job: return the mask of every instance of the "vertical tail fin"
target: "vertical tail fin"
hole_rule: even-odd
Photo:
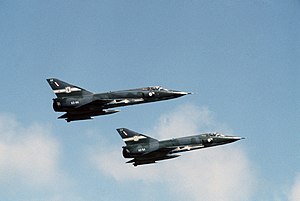
[[[51,87],[53,91],[56,95],[58,97],[63,97],[76,96],[89,95],[93,94],[93,93],[84,89],[71,84],[65,82],[55,78],[49,78],[51,79],[47,79],[47,81]]]
[[[155,139],[150,137],[136,132],[125,128],[118,128],[120,129],[116,129],[126,144],[126,145],[130,145],[138,143],[149,142],[158,141]]]

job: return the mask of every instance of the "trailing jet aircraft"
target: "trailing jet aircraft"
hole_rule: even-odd
[[[145,103],[158,101],[171,99],[179,97],[186,95],[191,93],[166,89],[159,86],[141,88],[101,93],[96,94],[86,90],[80,87],[67,83],[55,78],[51,78],[46,80],[47,81],[56,95],[58,97],[53,99],[53,107],[54,111],[59,112],[67,112],[59,117],[60,119],[64,119],[68,122],[72,121],[90,119],[94,116],[113,114],[120,111],[117,110],[108,110],[106,109],[124,106]]]
[[[125,128],[116,129],[126,144],[126,146],[123,146],[123,154],[124,158],[134,158],[131,160],[127,161],[127,163],[131,163],[135,166],[153,163],[160,160],[164,160],[174,158],[180,156],[176,153],[182,152],[205,148],[215,146],[221,145],[234,142],[244,138],[239,137],[235,136],[227,136],[217,133],[208,133],[192,136],[178,138],[174,138],[169,140],[159,141],[156,139],[150,137]]]

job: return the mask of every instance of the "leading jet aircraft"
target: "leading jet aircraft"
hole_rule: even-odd
[[[59,117],[60,119],[64,119],[68,122],[72,121],[90,119],[94,116],[113,114],[114,113],[119,112],[119,110],[106,110],[112,108],[137,104],[152,102],[171,99],[179,97],[186,95],[191,93],[179,91],[166,89],[162,87],[158,86],[149,87],[109,92],[96,94],[77,86],[65,82],[55,78],[51,78],[46,80],[47,81],[56,95],[58,97],[53,99],[53,107],[54,111],[59,112],[67,112]]]
[[[221,145],[234,142],[245,138],[234,136],[226,136],[222,134],[218,133],[208,133],[197,135],[179,138],[175,138],[168,140],[161,141],[125,128],[116,129],[124,141],[126,145],[122,147],[123,149],[123,154],[124,158],[134,158],[131,160],[127,161],[127,163],[131,163],[135,166],[153,163],[157,161],[169,159],[174,158],[180,156],[180,155],[176,153],[188,151]]]

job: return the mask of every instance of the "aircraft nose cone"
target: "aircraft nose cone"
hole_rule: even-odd
[[[231,143],[242,139],[246,139],[245,138],[236,136],[229,136],[225,138],[225,139],[227,143]]]
[[[172,91],[172,94],[177,97],[186,96],[184,95],[193,94],[189,92],[177,91]]]

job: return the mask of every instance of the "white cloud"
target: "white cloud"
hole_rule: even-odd
[[[19,124],[12,116],[6,115],[0,115],[0,177],[1,183],[12,183],[10,182],[22,183],[26,185],[36,186],[45,185],[54,185],[58,178],[62,178],[58,167],[59,153],[59,144],[48,132],[49,128],[45,128],[41,125],[35,124],[25,127]]]
[[[152,131],[148,133],[155,133],[160,138],[168,138],[177,137],[196,134],[200,132],[213,131],[225,132],[227,133],[232,131],[224,124],[218,123],[215,119],[212,112],[206,107],[200,107],[193,105],[184,105],[177,108],[172,112],[167,114],[163,114],[160,118],[159,121]]]
[[[246,157],[244,152],[240,148],[232,147],[220,147],[218,148],[214,148],[202,150],[202,152],[196,153],[186,154],[184,159],[174,165],[166,164],[166,169],[171,169],[172,171],[167,172],[166,178],[171,178],[170,182],[173,190],[181,195],[188,196],[193,200],[212,200],[248,200],[253,189],[254,178],[250,168],[250,164]]]
[[[300,173],[296,178],[291,190],[289,197],[289,201],[296,201],[300,200]]]
[[[0,186],[2,190],[1,198],[5,199],[11,197],[12,194],[17,200],[28,200],[35,201],[40,200],[59,201],[66,200],[83,201],[76,191],[72,190],[75,182],[68,177],[67,172],[63,171],[60,163],[61,147],[59,142],[50,131],[51,131],[50,126],[35,123],[30,125],[25,126],[16,121],[16,120],[12,115],[0,114]]]
[[[224,201],[249,200],[252,194],[255,181],[255,174],[251,169],[251,164],[244,151],[239,144],[234,144],[200,150],[187,153],[179,158],[161,162],[153,165],[149,165],[134,167],[130,164],[124,164],[124,160],[122,157],[120,147],[110,147],[108,153],[99,152],[92,155],[91,159],[102,173],[113,177],[118,182],[136,181],[153,182],[164,182],[167,187],[178,199],[203,200],[211,201],[220,200]],[[151,131],[146,133],[160,139],[196,134],[205,131],[222,131],[225,133],[231,132],[226,125],[218,123],[213,116],[211,111],[204,107],[203,108],[192,105],[185,105],[175,109],[172,113],[162,115],[158,122]]]

